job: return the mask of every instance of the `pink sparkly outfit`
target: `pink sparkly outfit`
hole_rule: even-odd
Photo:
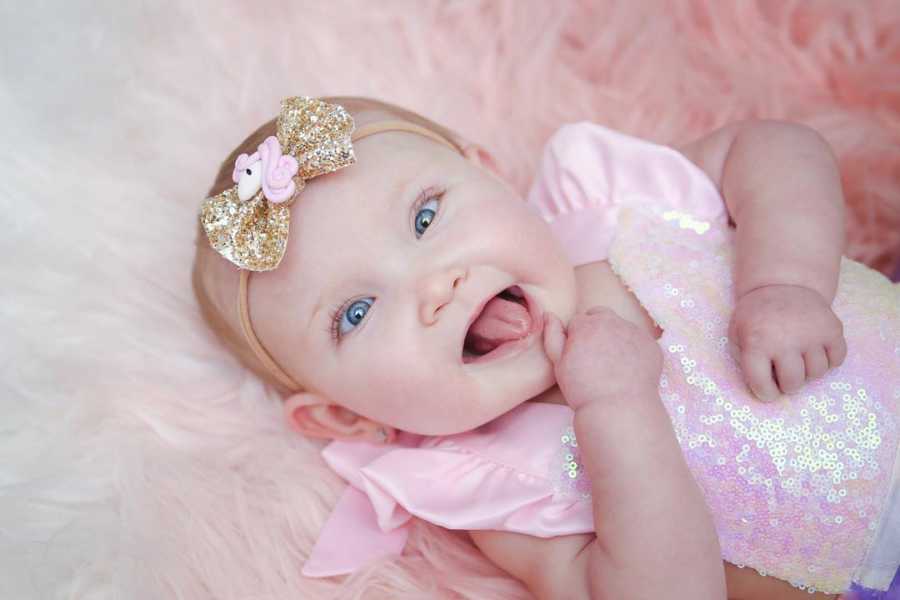
[[[659,391],[688,464],[710,507],[725,560],[809,589],[839,594],[855,583],[874,589],[886,590],[900,563],[900,428],[900,286],[860,264],[844,258],[833,308],[843,323],[849,352],[844,364],[790,397],[764,404],[751,396],[727,347],[727,327],[732,309],[734,244],[723,201],[707,175],[677,151],[584,122],[563,127],[550,139],[528,201],[554,231],[575,266],[605,259],[665,332],[659,341],[665,356]],[[302,573],[313,578],[349,573],[380,556],[399,554],[406,542],[407,524],[412,515],[450,529],[493,529],[546,537],[594,531],[589,482],[583,473],[569,406],[528,402],[472,431],[450,436],[422,436],[404,432],[390,445],[334,441],[323,450],[324,460],[350,484],[323,529]]]

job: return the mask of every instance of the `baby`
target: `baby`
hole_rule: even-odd
[[[677,151],[584,123],[564,127],[551,139],[527,203],[503,182],[489,153],[441,126],[391,105],[357,98],[286,99],[278,119],[262,126],[227,159],[203,206],[193,281],[206,319],[243,362],[284,394],[286,419],[301,434],[334,440],[322,455],[350,484],[324,529],[303,573],[322,577],[350,572],[375,557],[400,553],[413,514],[447,528],[466,529],[481,551],[543,598],[722,598],[755,598],[830,597],[855,583],[886,590],[900,562],[900,492],[896,483],[900,381],[900,290],[878,274],[842,257],[843,201],[838,173],[827,145],[812,130],[784,123],[752,122],[727,126]],[[351,545],[341,536],[350,526],[356,534]]]

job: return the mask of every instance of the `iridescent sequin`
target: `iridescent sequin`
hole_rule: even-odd
[[[701,235],[708,231],[710,227],[710,223],[705,221],[701,221],[686,213],[674,210],[663,212],[661,217],[666,221],[677,221],[678,226],[683,229],[690,229],[696,233]]]
[[[569,425],[560,436],[560,443],[551,462],[552,468],[551,480],[553,484],[554,495],[565,498],[589,499],[591,495],[590,480],[584,474],[576,436],[573,428]]]

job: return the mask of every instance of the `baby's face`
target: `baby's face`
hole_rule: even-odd
[[[419,135],[389,131],[355,142],[356,164],[310,181],[291,207],[290,233],[286,254],[278,269],[252,277],[249,294],[254,329],[278,363],[309,390],[368,418],[407,431],[430,435],[458,433],[486,423],[554,384],[552,366],[544,352],[540,332],[532,336],[530,346],[513,355],[478,363],[463,362],[463,343],[470,323],[483,303],[510,286],[518,285],[532,302],[531,314],[551,311],[567,322],[575,310],[575,271],[543,220],[502,180],[453,151]]]

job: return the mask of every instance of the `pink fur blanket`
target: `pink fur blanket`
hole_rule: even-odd
[[[528,598],[528,591],[483,559],[463,534],[418,523],[404,557],[341,580],[305,580],[299,570],[343,484],[316,455],[320,444],[297,437],[284,426],[277,397],[218,347],[200,319],[189,278],[198,206],[221,160],[252,128],[277,113],[279,98],[290,95],[370,95],[406,106],[451,127],[492,149],[514,187],[525,193],[545,140],[562,123],[587,119],[662,143],[683,143],[729,121],[749,117],[788,119],[811,125],[831,143],[841,164],[848,203],[849,255],[887,272],[900,253],[900,5],[896,0],[731,2],[674,0],[383,2],[297,0],[293,2],[105,3],[102,9],[70,3],[9,3],[0,9],[0,201],[3,211],[0,310],[0,598],[334,598]]]

